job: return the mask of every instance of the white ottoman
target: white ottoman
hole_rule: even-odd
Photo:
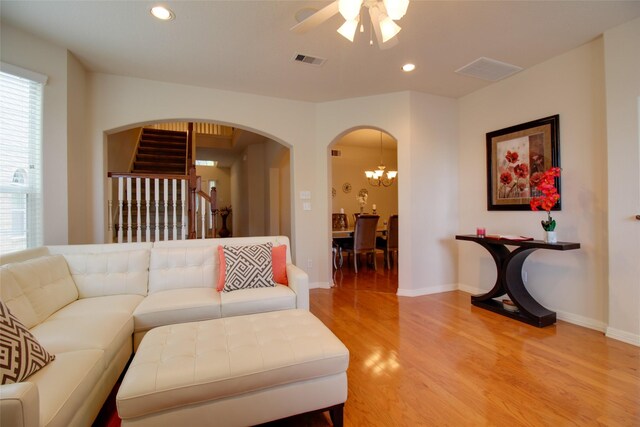
[[[143,339],[126,373],[116,398],[118,413],[124,426],[167,426],[183,425],[250,426],[307,412],[329,409],[334,425],[342,425],[343,406],[347,396],[347,370],[349,359],[348,349],[321,321],[305,310],[286,310],[273,312],[158,327],[148,332]]]

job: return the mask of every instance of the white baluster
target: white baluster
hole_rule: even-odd
[[[113,243],[113,230],[112,232],[113,224],[113,182],[112,178],[108,178],[108,214],[107,212],[108,218],[108,234],[107,239],[108,243]]]
[[[131,195],[132,182],[132,178],[126,178],[127,188],[126,198],[127,202],[127,208],[128,206],[127,213],[127,242],[132,242],[132,224],[131,205],[132,207],[131,199],[132,193]]]
[[[159,179],[155,178],[157,179],[154,179],[155,189],[155,241],[159,241],[160,239],[159,220],[159,199],[160,195],[159,184]]]
[[[206,236],[206,226],[205,222],[206,218],[205,205],[205,199],[201,195],[200,200],[200,206],[201,226],[201,237],[203,240]]]
[[[123,183],[123,179],[121,176],[118,180],[118,210],[119,220],[118,237],[117,239],[118,243],[122,243],[123,237],[123,226],[124,228],[123,219],[123,208],[124,204]]]
[[[177,211],[176,213],[177,205],[177,180],[173,178],[172,183],[172,188],[173,192],[172,196],[173,208],[173,240],[177,240]]]
[[[141,194],[141,179],[136,177],[136,199],[137,215],[137,219],[136,242],[140,242],[142,238],[141,231],[141,198],[140,200]]]
[[[150,240],[150,180],[149,178],[145,178],[145,193],[146,215],[146,241],[149,242]]]
[[[182,181],[181,179],[181,209],[182,221],[181,226],[182,240],[186,240],[186,221],[187,223],[186,214],[185,201],[187,193],[186,187],[186,183],[187,181],[183,179]]]
[[[165,178],[164,183],[164,240],[169,240],[169,180]]]

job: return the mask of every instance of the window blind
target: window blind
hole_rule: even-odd
[[[3,63],[0,72],[0,254],[42,245],[43,239],[42,214],[42,109],[43,87],[47,77]]]

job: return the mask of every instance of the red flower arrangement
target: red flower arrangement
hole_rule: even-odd
[[[555,185],[555,178],[560,177],[561,169],[557,167],[553,167],[542,173],[534,173],[530,179],[530,184],[542,193],[543,195],[539,197],[532,197],[530,201],[530,206],[533,211],[538,211],[538,207],[546,211],[548,216],[546,222],[545,220],[541,221],[542,226],[545,231],[554,231],[556,226],[556,221],[550,216],[550,211],[556,204],[560,198],[560,196]]]

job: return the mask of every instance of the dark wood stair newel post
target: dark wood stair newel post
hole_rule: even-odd
[[[196,201],[196,195],[198,184],[198,178],[196,174],[196,169],[195,165],[191,165],[189,169],[189,176],[188,183],[189,187],[188,206],[188,239],[196,239],[196,207],[195,209]]]

